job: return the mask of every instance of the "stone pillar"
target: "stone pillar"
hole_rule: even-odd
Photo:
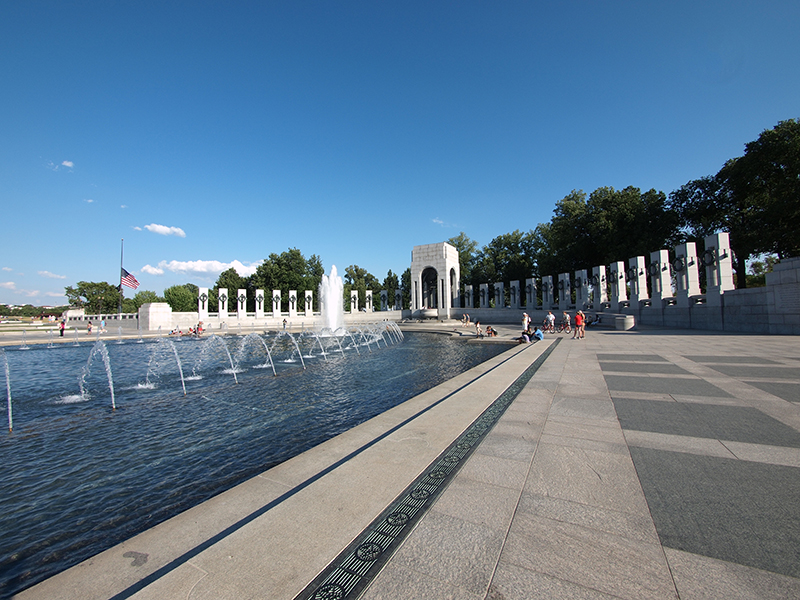
[[[369,312],[373,312],[374,308],[373,307],[373,299],[372,290],[367,290],[365,293],[365,303],[366,311]]]
[[[669,265],[669,252],[665,249],[661,249],[650,253],[650,265],[648,269],[651,283],[651,294],[653,301],[653,305],[662,306],[665,299],[673,297],[671,286],[671,277]]]
[[[699,274],[696,253],[696,246],[694,242],[687,242],[680,245],[675,248],[675,259],[672,264],[676,279],[677,290],[676,291],[676,302],[679,307],[689,308],[692,303],[691,297],[700,295],[699,280]]]
[[[220,318],[228,318],[228,292],[227,288],[218,288],[218,312]]]
[[[733,277],[732,259],[728,232],[723,232],[705,237],[705,249],[701,260],[706,269],[706,304],[718,306],[722,304],[722,295],[727,291],[735,289]]]
[[[380,301],[381,305],[380,308],[381,312],[389,310],[388,299],[388,290],[381,290],[380,295]]]
[[[504,283],[502,282],[498,282],[493,284],[494,292],[494,297],[495,309],[505,308]]]
[[[525,281],[525,293],[526,307],[528,310],[532,310],[536,309],[537,305],[537,291],[535,279],[531,278],[527,278]]]
[[[609,297],[610,311],[619,313],[622,303],[627,301],[627,289],[625,283],[625,263],[622,261],[618,261],[609,266],[608,282],[609,284]]]
[[[543,310],[551,310],[554,306],[555,301],[554,294],[553,276],[542,276],[542,306]]]
[[[281,315],[281,290],[273,290],[272,295],[272,316],[275,318],[279,318]]]
[[[246,289],[238,289],[237,292],[236,303],[236,307],[237,319],[241,319],[246,317],[246,309],[247,293]]]
[[[205,287],[203,288],[199,288],[198,295],[198,312],[200,321],[208,321],[209,305],[209,288]]]
[[[644,256],[638,256],[629,259],[628,263],[629,267],[627,273],[630,286],[630,297],[631,307],[638,308],[640,301],[647,300],[649,297],[647,290],[647,273],[645,267],[645,260]]]
[[[520,281],[510,281],[510,307],[513,309],[520,309],[522,300],[520,292]]]
[[[398,290],[395,291],[395,302],[394,304],[395,310],[402,310],[402,291],[398,289]]]
[[[304,313],[306,317],[312,317],[313,313],[313,291],[307,289],[305,292]]]
[[[565,311],[568,310],[571,304],[571,290],[569,273],[561,273],[558,277],[558,304],[559,310]]]
[[[488,284],[482,283],[480,286],[480,292],[479,307],[483,309],[489,307],[489,301]]]
[[[255,293],[255,315],[256,319],[263,319],[265,314],[265,302],[266,298],[265,293],[263,289],[258,289]]]
[[[470,309],[474,308],[473,290],[473,286],[470,284],[465,285],[464,293],[465,297],[465,309]]]
[[[358,312],[358,292],[355,290],[351,290],[351,314],[354,314]]]
[[[605,265],[600,265],[593,268],[592,284],[593,294],[593,307],[595,311],[599,311],[603,309],[608,300],[608,295],[606,269]]]
[[[297,317],[298,309],[298,295],[296,290],[289,290],[289,318],[292,319]]]
[[[574,271],[575,281],[575,286],[576,298],[575,305],[577,309],[585,309],[589,307],[589,288],[588,290],[589,283],[587,270]]]

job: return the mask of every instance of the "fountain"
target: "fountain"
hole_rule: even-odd
[[[0,354],[2,354],[3,359],[7,393],[7,401],[8,423],[9,432],[13,432],[13,417],[12,404],[10,380],[10,375],[8,362],[4,350],[0,347]]]
[[[336,266],[332,265],[329,276],[323,274],[319,289],[320,307],[320,311],[322,319],[323,327],[335,332],[343,327],[344,320],[343,283],[342,278],[338,276]]]

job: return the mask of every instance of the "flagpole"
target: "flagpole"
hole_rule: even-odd
[[[118,311],[121,316],[122,312],[122,305],[124,293],[123,292],[122,279],[123,263],[124,237],[121,240],[121,251],[120,274],[120,278],[119,289],[120,295],[119,302]]]

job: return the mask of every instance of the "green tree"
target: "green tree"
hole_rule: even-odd
[[[460,277],[462,284],[468,284],[473,283],[473,271],[478,261],[479,251],[477,242],[469,238],[464,232],[460,232],[458,236],[448,239],[447,242],[458,250],[459,254],[459,263]]]
[[[597,188],[588,198],[582,191],[573,191],[557,203],[551,223],[538,226],[531,234],[529,243],[540,275],[570,272],[640,255],[648,255],[651,251],[673,245],[679,239],[678,216],[663,193],[652,189],[643,193],[638,188],[630,186],[620,191],[610,187]]]
[[[395,302],[395,296],[396,290],[400,289],[400,282],[398,276],[393,273],[391,269],[388,272],[381,289],[386,291],[387,295],[387,302],[389,307],[393,307]]]
[[[164,297],[166,301],[170,306],[174,312],[193,312],[197,311],[197,303],[198,291],[197,286],[190,284],[172,286],[164,290]]]
[[[401,274],[402,304],[402,309],[411,309],[411,271],[409,267]]]
[[[123,308],[128,300],[133,303],[134,308],[135,309],[129,312],[136,312],[143,304],[150,303],[165,302],[165,298],[158,296],[155,292],[148,290],[141,290],[134,295],[132,299],[125,299],[124,301]]]
[[[779,122],[773,129],[762,132],[758,139],[745,145],[745,156],[728,160],[716,175],[690,181],[670,195],[670,201],[688,238],[700,242],[704,236],[721,230],[729,232],[737,279],[737,288],[747,287],[747,259],[762,253],[774,253],[781,257],[800,255],[800,234],[796,226],[800,210],[800,121],[793,119]]]
[[[349,308],[351,293],[354,289],[358,292],[359,306],[365,307],[366,303],[366,291],[369,290],[377,291],[380,286],[380,281],[373,275],[364,269],[352,264],[346,268],[344,279],[345,306]]]
[[[322,263],[318,256],[314,255],[307,259],[298,248],[292,248],[280,254],[271,253],[266,261],[260,264],[248,281],[249,296],[255,297],[255,290],[262,289],[270,296],[273,289],[282,290],[282,310],[288,310],[288,291],[296,290],[301,299],[305,290],[311,290],[315,292],[315,299],[318,303],[317,292],[324,273]]]
[[[76,287],[68,286],[65,287],[65,294],[71,306],[85,308],[88,314],[108,314],[117,312],[119,305],[120,293],[118,287],[105,282],[91,282],[79,281]]]
[[[229,268],[220,274],[214,287],[214,298],[218,299],[220,287],[227,290],[228,311],[235,311],[236,307],[236,297],[239,289],[246,289],[247,279],[241,277],[234,268]],[[214,310],[211,300],[209,303],[210,310]],[[219,310],[218,303],[216,309]]]

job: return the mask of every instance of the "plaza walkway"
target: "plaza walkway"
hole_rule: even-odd
[[[20,599],[112,598],[271,599],[315,598],[513,600],[540,598],[800,598],[800,342],[796,337],[721,335],[691,331],[589,331],[585,340],[549,335],[544,342],[509,347],[509,351],[277,467],[18,595]],[[516,330],[500,327],[500,340],[516,334]],[[442,330],[464,334],[457,325]]]

